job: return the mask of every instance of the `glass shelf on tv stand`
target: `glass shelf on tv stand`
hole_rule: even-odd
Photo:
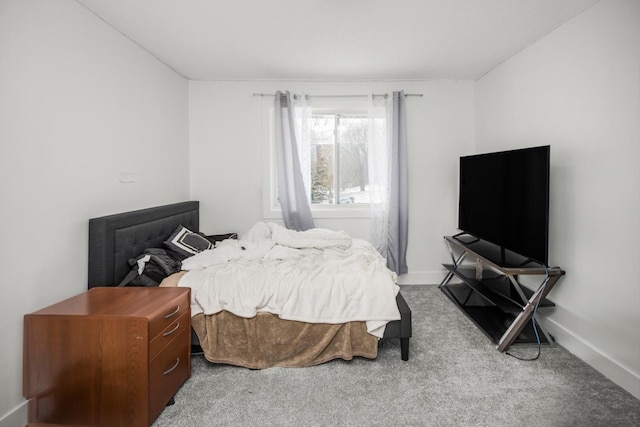
[[[536,344],[539,340],[541,344],[553,344],[553,339],[537,321],[536,326],[539,333],[536,338],[531,319],[535,313],[536,307],[554,307],[553,303],[545,298],[565,272],[558,267],[550,268],[512,252],[502,250],[497,246],[468,235],[444,236],[453,264],[444,264],[448,271],[439,288],[488,336],[496,343],[498,351],[505,351],[510,345],[525,344]],[[539,284],[531,289],[521,283],[518,276],[542,276]],[[452,283],[455,277],[461,283]],[[469,262],[472,257],[476,262]]]

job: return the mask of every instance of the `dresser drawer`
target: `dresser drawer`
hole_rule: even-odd
[[[190,302],[187,294],[176,298],[163,306],[163,309],[155,314],[155,316],[149,319],[149,336],[151,340],[171,325],[175,325],[176,320],[185,313],[190,312]]]
[[[190,314],[185,312],[178,318],[174,320],[162,331],[156,337],[151,337],[151,341],[149,347],[149,359],[154,359],[162,349],[170,343],[184,331],[190,329]]]
[[[190,328],[184,328],[157,356],[150,361],[149,370],[149,409],[153,419],[160,413],[168,401],[173,397],[180,387],[190,375],[190,348],[189,344],[190,334]]]

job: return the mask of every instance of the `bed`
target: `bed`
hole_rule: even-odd
[[[348,360],[354,357],[376,358],[379,339],[400,339],[401,357],[404,361],[409,359],[409,340],[411,336],[411,311],[399,291],[395,297],[400,318],[387,323],[380,338],[369,333],[367,321],[350,321],[339,323],[312,323],[295,320],[288,320],[267,312],[258,312],[254,317],[242,317],[225,310],[212,314],[205,314],[196,308],[192,320],[194,351],[201,350],[209,361],[259,369],[275,366],[290,367],[301,367],[314,365],[338,358]],[[120,285],[133,270],[131,261],[152,248],[162,248],[167,240],[174,236],[178,228],[183,227],[195,233],[199,233],[199,201],[189,201],[89,219],[89,244],[88,287]],[[205,236],[211,242],[225,242],[231,235]]]

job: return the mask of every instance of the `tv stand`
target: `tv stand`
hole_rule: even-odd
[[[487,242],[468,235],[444,236],[453,263],[443,265],[448,271],[439,288],[450,299],[490,338],[495,342],[499,351],[503,352],[512,345],[525,344],[553,344],[553,337],[536,321],[538,338],[535,333],[532,320],[536,307],[554,307],[554,303],[545,298],[565,272],[558,267],[548,267]],[[531,280],[527,280],[527,287],[520,282],[519,276],[533,276]],[[534,286],[529,285],[529,281],[536,283],[538,278],[540,283]],[[453,283],[454,278],[460,283]]]

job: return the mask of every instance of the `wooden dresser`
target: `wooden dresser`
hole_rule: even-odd
[[[23,393],[29,401],[29,421],[34,422],[90,426],[149,426],[191,374],[190,355],[190,288],[141,288],[131,287],[109,288],[95,288],[24,317]]]

